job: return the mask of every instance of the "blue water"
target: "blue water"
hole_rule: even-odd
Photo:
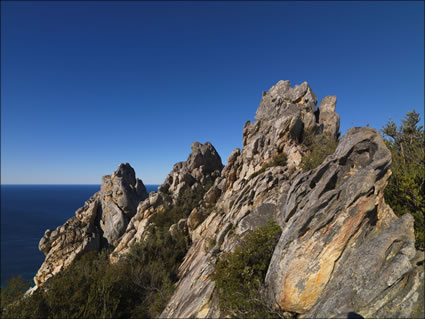
[[[1,185],[1,288],[12,277],[21,274],[25,281],[31,281],[44,259],[44,254],[38,250],[38,244],[46,229],[54,229],[73,216],[76,210],[84,205],[87,199],[100,189],[100,185]],[[159,185],[146,185],[147,192],[156,191]]]

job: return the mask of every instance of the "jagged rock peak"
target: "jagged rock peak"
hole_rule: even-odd
[[[166,178],[163,184],[159,187],[157,192],[151,192],[148,198],[139,204],[136,215],[132,218],[123,235],[120,239],[110,258],[112,262],[118,261],[121,256],[130,250],[131,245],[144,239],[150,221],[150,217],[159,213],[163,213],[166,207],[177,205],[184,195],[185,192],[190,191],[199,194],[203,194],[209,190],[209,192],[205,195],[209,198],[217,196],[217,189],[212,186],[221,173],[223,166],[220,156],[210,142],[203,143],[195,142],[190,145],[192,150],[186,161],[176,163],[171,171]],[[186,229],[181,225],[186,223],[185,219],[172,227],[173,232],[177,229]],[[191,220],[198,220],[201,216],[194,218],[193,215]]]
[[[266,93],[264,93],[259,107],[256,113],[256,120],[272,119],[274,117],[279,116],[280,113],[291,105],[296,105],[300,106],[314,113],[317,102],[317,98],[307,82],[304,82],[300,85],[295,85],[294,89],[291,86],[290,81],[281,81],[276,84]]]
[[[317,135],[323,133],[338,140],[339,134],[339,115],[335,112],[336,98],[332,96],[324,98],[320,107],[316,111],[317,98],[307,82],[301,84],[291,88],[289,81],[280,81],[267,92],[264,92],[256,114],[255,122],[247,121],[243,130],[243,146],[240,159],[234,161],[240,169],[225,167],[226,172],[232,171],[233,179],[242,177],[247,178],[263,168],[265,164],[272,162],[274,158],[283,153],[287,156],[288,167],[297,169],[307,149],[301,145],[305,136],[313,134]]]
[[[118,169],[110,175],[106,175],[102,179],[101,189],[86,201],[84,205],[76,211],[75,215],[52,231],[47,229],[39,244],[39,249],[47,256],[34,278],[36,286],[42,286],[46,280],[68,267],[82,253],[92,250],[98,251],[105,246],[115,246],[118,240],[124,232],[130,219],[136,214],[138,204],[148,197],[144,183],[135,177],[134,169],[128,164],[119,164]]]
[[[221,159],[219,155],[213,146],[209,141],[204,144],[197,142],[192,142],[191,147],[192,151],[187,160],[187,165],[190,170],[198,168],[202,165],[205,165],[204,172],[208,173],[212,172],[216,170],[222,170],[223,166]]]
[[[127,163],[121,163],[116,171],[112,174],[103,176],[102,179],[101,191],[106,199],[106,197],[110,196],[115,204],[126,214],[131,218],[136,212],[138,203],[147,197],[147,191],[142,181],[136,178],[134,169]]]
[[[339,130],[340,126],[340,119],[339,115],[335,112],[337,99],[336,96],[327,96],[322,99],[321,103],[317,111],[320,131],[327,135],[331,136],[337,139],[340,134]]]
[[[193,186],[204,185],[207,183],[212,182],[215,177],[219,176],[223,167],[221,158],[211,143],[209,142],[202,144],[198,142],[193,142],[191,146],[192,151],[185,162],[179,162],[174,165],[173,169],[166,178],[164,182],[159,189],[160,192],[169,193],[173,194],[173,198],[177,198],[181,192],[187,186]]]

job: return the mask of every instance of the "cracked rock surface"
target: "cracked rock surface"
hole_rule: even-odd
[[[340,119],[336,111],[336,96],[325,96],[317,108],[317,98],[307,82],[291,87],[290,81],[280,81],[267,92],[263,93],[254,122],[247,121],[243,128],[241,149],[237,148],[230,154],[225,167],[212,144],[195,142],[191,145],[192,151],[186,161],[177,163],[157,191],[147,195],[142,182],[135,178],[134,170],[127,164],[121,164],[116,172],[103,178],[101,190],[95,194],[63,225],[52,231],[48,230],[41,240],[39,247],[47,256],[35,279],[37,286],[42,285],[47,279],[65,268],[83,251],[97,250],[106,245],[114,247],[110,260],[115,263],[136,243],[146,238],[151,216],[166,212],[167,208],[178,204],[188,190],[202,195],[201,199],[187,215],[169,228],[171,235],[176,236],[178,232],[190,239],[191,245],[179,269],[179,279],[174,292],[160,318],[219,318],[225,315],[220,311],[214,282],[210,278],[221,255],[234,249],[245,234],[273,220],[280,225],[282,232],[273,254],[265,279],[265,292],[271,307],[299,318],[347,318],[351,312],[367,318],[424,318],[424,252],[415,250],[413,220],[409,213],[398,218],[383,198],[384,190],[391,173],[391,155],[378,132],[369,128],[351,128],[342,138],[339,131]],[[303,143],[304,135],[311,134],[324,134],[339,142],[334,154],[329,155],[319,167],[309,171],[302,171],[300,167],[301,159],[310,151]],[[286,164],[276,161],[284,152],[287,158]]]
[[[75,216],[69,219],[62,225],[53,230],[47,230],[39,243],[39,248],[46,256],[34,279],[37,286],[42,286],[46,280],[69,266],[82,253],[92,250],[98,251],[103,247],[116,244],[117,240],[124,232],[130,219],[135,215],[138,204],[147,197],[146,189],[142,181],[136,178],[134,169],[127,163],[120,165],[114,173],[103,177],[100,191],[94,194],[84,205],[76,211]]]

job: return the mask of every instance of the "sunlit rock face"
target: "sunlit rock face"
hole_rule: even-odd
[[[414,244],[413,219],[409,214],[398,219],[383,199],[383,192],[390,174],[391,155],[379,134],[374,130],[366,128],[353,128],[342,138],[336,151],[320,166],[312,171],[301,174],[294,180],[286,196],[285,204],[278,218],[283,231],[269,267],[266,279],[270,297],[279,308],[313,317],[343,316],[351,312],[374,317],[379,315],[390,316],[394,310],[382,308],[397,295],[400,303],[392,305],[408,314],[415,310],[401,305],[408,296],[402,291],[409,277],[414,276],[416,250]]]
[[[237,236],[243,236],[247,231],[265,225],[270,219],[278,220],[288,191],[294,178],[300,174],[299,164],[307,149],[302,143],[304,132],[308,130],[318,133],[327,126],[317,118],[318,112],[316,108],[317,98],[307,82],[292,88],[289,81],[280,81],[267,92],[264,92],[254,122],[247,121],[243,129],[243,148],[234,150],[229,157],[220,177],[199,206],[193,210],[188,220],[188,227],[193,243],[180,268],[180,279],[176,291],[161,316],[166,317],[221,317],[217,301],[214,282],[209,280],[220,254],[233,249],[237,243]],[[287,153],[287,166],[270,166],[262,172],[262,168],[281,153]],[[338,130],[332,136],[339,136],[339,120],[328,130]],[[215,247],[207,247],[211,241],[216,242]]]
[[[219,307],[215,284],[210,278],[221,255],[233,250],[248,231],[260,227],[272,219],[280,225],[282,232],[273,254],[265,279],[265,291],[269,306],[290,316],[302,318],[348,318],[352,312],[367,317],[393,318],[398,317],[424,317],[424,253],[415,249],[412,217],[408,214],[398,218],[384,200],[383,193],[390,174],[391,156],[378,132],[369,128],[351,128],[341,139],[339,129],[340,119],[336,111],[336,96],[325,96],[317,108],[317,98],[307,82],[291,87],[290,81],[280,81],[263,94],[254,121],[244,124],[242,136],[243,147],[233,150],[224,168],[220,157],[209,141],[203,144],[196,142],[191,145],[192,150],[186,161],[177,163],[157,191],[147,195],[143,183],[135,178],[134,170],[127,164],[121,164],[116,172],[103,178],[101,190],[95,194],[63,225],[52,231],[48,230],[40,242],[40,250],[46,254],[46,259],[35,278],[37,285],[42,285],[47,279],[65,268],[82,252],[112,245],[111,262],[117,262],[134,244],[147,238],[152,217],[180,203],[189,191],[200,196],[193,209],[188,209],[185,216],[169,228],[170,235],[183,234],[191,245],[179,269],[179,279],[173,294],[161,315],[162,318],[218,318],[224,316]],[[339,142],[335,152],[327,157],[320,166],[309,171],[301,171],[300,163],[309,150],[303,141],[307,134],[322,134]],[[276,162],[284,153],[287,159],[286,164]]]
[[[140,179],[136,179],[134,169],[127,163],[120,165],[114,173],[103,177],[100,191],[94,194],[90,199],[86,201],[85,205],[77,210],[74,216],[53,231],[47,229],[39,244],[39,248],[46,256],[34,279],[37,286],[43,285],[46,280],[69,266],[82,253],[92,250],[98,251],[103,247],[109,245],[114,246],[123,234],[131,218],[135,215],[139,202],[147,198],[146,188]]]
[[[110,258],[111,262],[117,262],[122,255],[128,252],[132,245],[144,239],[147,234],[147,230],[150,223],[149,218],[154,215],[163,213],[166,207],[171,207],[178,204],[188,191],[203,194],[207,191],[206,198],[210,198],[216,189],[211,187],[220,175],[223,165],[219,155],[211,143],[207,142],[203,144],[194,141],[191,146],[192,150],[186,161],[174,164],[173,170],[169,173],[164,182],[159,188],[157,192],[152,192],[146,200],[140,203],[137,209],[137,213],[131,220],[126,229],[124,234],[116,246]],[[185,219],[176,224],[171,226],[172,231],[180,230],[187,231],[187,220]],[[190,226],[196,221],[192,218],[189,223]]]
[[[161,316],[165,318],[186,317],[221,317],[214,283],[210,277],[221,254],[232,250],[237,243],[236,236],[242,236],[247,231],[261,226],[271,219],[275,220],[283,230],[268,270],[265,283],[269,302],[275,308],[295,315],[320,318],[348,316],[349,312],[371,317],[408,317],[423,313],[423,256],[414,249],[413,220],[409,214],[398,219],[383,199],[383,191],[390,175],[391,156],[377,131],[367,128],[352,128],[341,138],[337,150],[316,169],[302,173],[299,166],[306,150],[301,141],[306,131],[324,134],[339,139],[339,115],[335,112],[336,96],[325,97],[316,109],[317,98],[307,83],[291,88],[289,81],[280,81],[263,95],[253,123],[247,122],[243,130],[243,148],[234,150],[212,190],[217,189],[194,210],[189,218],[188,226],[193,243],[180,268],[180,279],[175,292]],[[284,167],[269,167],[262,174],[254,174],[281,152],[288,154],[288,165]],[[214,247],[207,247],[212,240],[216,243]]]

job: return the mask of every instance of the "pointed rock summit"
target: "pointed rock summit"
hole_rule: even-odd
[[[98,251],[103,247],[110,245],[114,246],[119,237],[124,233],[129,221],[135,214],[139,202],[147,198],[146,188],[141,180],[136,178],[134,169],[127,163],[120,165],[114,173],[103,177],[100,191],[94,194],[84,205],[76,211],[75,215],[53,231],[47,229],[39,244],[39,248],[46,256],[34,279],[37,286],[42,286],[46,280],[69,266],[82,253],[92,250]]]
[[[163,213],[167,207],[171,207],[180,203],[188,192],[200,194],[200,197],[209,190],[221,173],[223,166],[220,156],[210,142],[203,143],[195,142],[190,145],[192,150],[186,161],[176,163],[157,192],[152,192],[146,200],[140,203],[137,209],[137,213],[132,219],[126,230],[124,235],[119,242],[111,255],[111,262],[117,262],[122,255],[128,252],[132,245],[144,239],[147,234],[147,230],[150,223],[150,217],[154,215]],[[180,222],[180,226],[174,226],[173,229],[186,229],[186,219]]]

